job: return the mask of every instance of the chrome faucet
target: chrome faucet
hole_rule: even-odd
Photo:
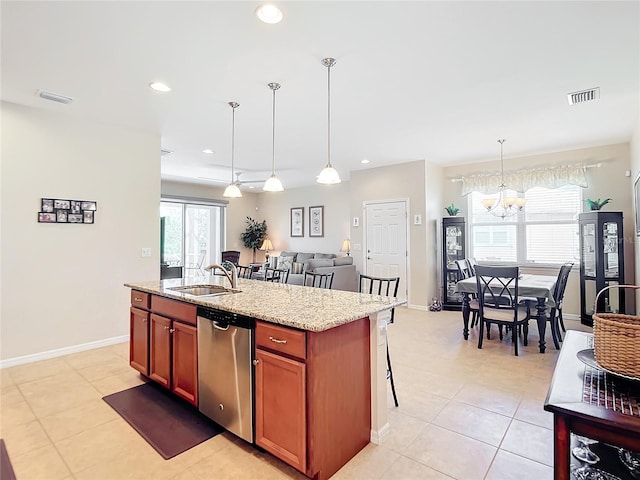
[[[223,272],[230,282],[232,290],[237,288],[238,276],[236,266],[232,264],[231,265],[230,271],[226,269],[222,265],[218,264],[212,264],[204,268],[207,271],[211,271],[218,268]]]

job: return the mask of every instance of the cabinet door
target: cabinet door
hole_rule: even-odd
[[[183,323],[174,321],[172,334],[173,338],[172,391],[177,395],[197,406],[198,402],[197,367],[197,328]]]
[[[144,375],[148,375],[149,359],[149,312],[132,307],[130,310],[130,365]]]
[[[304,473],[306,469],[306,439],[307,435],[306,414],[306,367],[303,363],[273,354],[257,348],[256,353],[257,364],[256,369],[256,394],[255,398],[256,418],[256,444],[277,457]]]
[[[165,387],[170,389],[171,369],[171,336],[170,331],[172,324],[171,320],[155,314],[151,314],[150,321],[150,354],[149,377]]]

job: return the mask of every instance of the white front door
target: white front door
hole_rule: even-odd
[[[365,203],[366,238],[364,240],[366,251],[365,263],[366,275],[385,278],[400,277],[400,282],[398,292],[398,298],[407,299],[407,203],[403,201],[391,201],[387,202]]]

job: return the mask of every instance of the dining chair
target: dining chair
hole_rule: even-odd
[[[232,263],[237,266],[239,261],[240,253],[239,251],[223,251],[221,254],[222,262],[228,261]]]
[[[275,268],[269,267],[265,267],[264,272],[264,280],[276,283],[287,283],[289,274],[289,270],[280,270]]]
[[[469,278],[475,275],[475,269],[472,275],[471,264],[467,259],[454,260],[454,262],[458,271],[459,279],[464,279]],[[469,300],[469,309],[472,315],[471,320],[471,327],[474,327],[477,323],[478,313],[479,309],[479,305],[474,293]]]
[[[555,306],[550,309],[549,314],[549,319],[552,331],[552,335],[555,335],[559,341],[562,341],[562,335],[559,328],[561,328],[563,332],[566,332],[562,316],[562,304],[570,272],[574,264],[571,262],[567,262],[561,266],[553,293],[553,297]],[[557,343],[555,337],[553,343]]]
[[[188,271],[193,271],[197,275],[204,275],[204,271],[203,266],[206,255],[206,250],[201,250],[195,262],[191,263],[186,266],[186,272],[188,277]]]
[[[469,270],[471,276],[475,276],[476,273],[475,272],[476,266],[478,265],[477,260],[473,257],[467,259],[467,262]]]
[[[239,278],[251,279],[252,278],[253,268],[249,266],[243,266],[239,265],[237,266],[236,267],[237,273]]]
[[[528,322],[531,317],[529,303],[520,303],[518,299],[518,289],[519,267],[501,267],[483,266],[477,265],[476,272],[477,299],[479,304],[479,318],[480,330],[478,338],[478,349],[482,348],[485,324],[489,330],[491,324],[496,324],[499,328],[503,326],[511,327],[512,337],[516,356],[518,356],[518,327],[522,326],[524,347],[528,345]]]
[[[385,278],[381,277],[374,277],[360,274],[359,279],[359,292],[386,296],[397,297],[399,285],[400,277]],[[398,407],[399,405],[397,398],[393,376],[392,368],[389,351],[389,341],[387,336],[386,354],[387,356],[387,377],[390,381],[395,406]],[[392,308],[389,323],[394,323],[394,316],[395,308]]]
[[[327,273],[320,273],[306,272],[305,270],[303,280],[303,285],[306,286],[321,288],[331,289],[334,276],[335,272]]]
[[[467,259],[460,259],[454,261],[460,276],[460,279],[463,279],[472,277],[473,275],[471,271],[469,263]]]

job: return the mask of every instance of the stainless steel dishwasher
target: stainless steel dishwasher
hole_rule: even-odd
[[[215,309],[198,307],[197,315],[198,339],[198,373],[199,411],[226,429],[247,441],[253,443],[254,439],[253,418],[253,368],[252,363],[255,320],[249,317]]]

